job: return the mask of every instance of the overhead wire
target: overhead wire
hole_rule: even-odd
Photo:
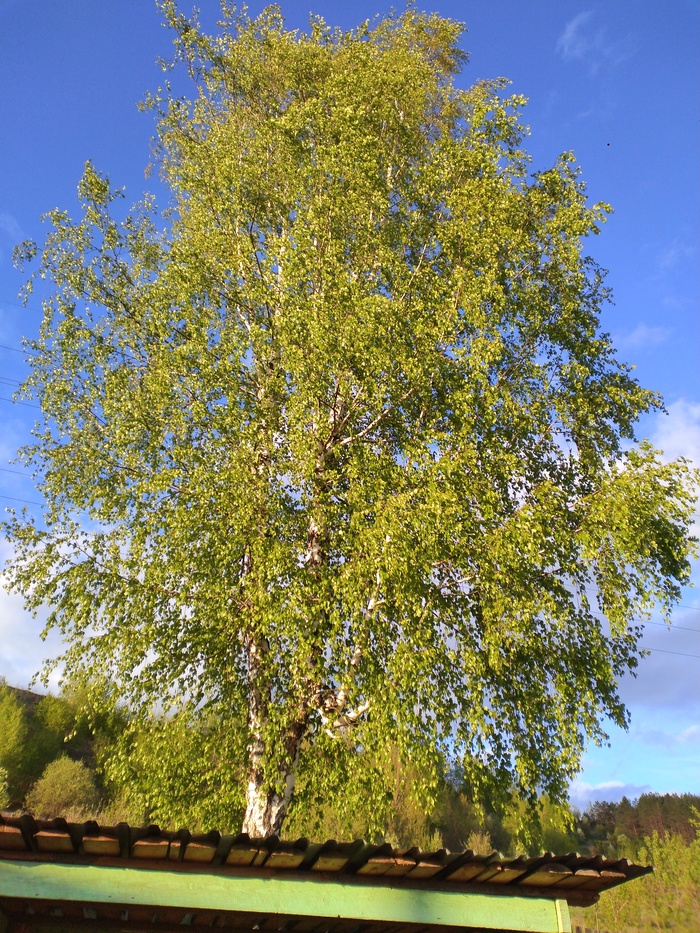
[[[7,306],[23,311],[27,311],[33,313],[40,314],[44,313],[43,309],[15,301],[0,298],[0,307]]]
[[[692,632],[700,634],[700,629],[685,626],[677,625],[674,623],[670,624],[670,625],[664,622],[658,622],[651,620],[647,620],[644,624],[649,624],[663,627],[669,631],[680,630]],[[685,608],[694,608],[692,607],[682,607]]]
[[[21,502],[27,504],[41,506],[45,504],[34,500],[28,500],[21,498],[9,496],[0,493],[0,499],[18,502]]]
[[[664,653],[683,657],[700,659],[700,655],[678,652],[666,649],[648,647],[643,645],[639,647],[641,647],[646,651],[650,651]]]
[[[8,402],[15,405],[20,405],[24,407],[30,407],[38,410],[42,410],[41,406],[30,403],[19,401],[9,397],[0,396],[0,400]]]
[[[10,473],[17,475],[22,476],[28,479],[32,478],[25,472],[4,467],[0,467],[0,471]]]

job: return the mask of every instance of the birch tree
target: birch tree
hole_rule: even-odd
[[[640,620],[657,602],[669,609],[689,571],[692,477],[683,462],[666,464],[633,434],[639,416],[661,405],[657,395],[639,386],[599,325],[607,295],[602,272],[583,250],[609,209],[590,203],[572,154],[535,173],[524,148],[523,101],[498,81],[460,88],[462,26],[412,9],[345,33],[313,18],[307,34],[288,31],[276,6],[253,19],[226,6],[214,37],[167,2],[161,6],[175,36],[175,66],[187,69],[194,85],[190,100],[163,89],[147,102],[157,114],[157,158],[172,200],[164,220],[150,201],[127,214],[107,179],[88,163],[79,187],[81,214],[52,211],[46,242],[21,251],[50,285],[39,338],[28,342],[30,373],[20,394],[43,409],[34,440],[20,455],[35,472],[46,503],[42,521],[18,515],[7,526],[16,551],[9,578],[31,608],[49,605],[48,625],[63,634],[65,671],[110,681],[135,710],[170,709],[222,720],[246,774],[245,831],[258,836],[281,830],[299,774],[330,790],[349,751],[358,759],[390,745],[422,775],[426,789],[444,759],[459,760],[472,787],[562,800],[588,738],[604,740],[604,718],[627,723],[616,682],[639,661]]]

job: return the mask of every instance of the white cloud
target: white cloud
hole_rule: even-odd
[[[596,800],[601,801],[618,802],[625,796],[630,800],[638,798],[642,794],[651,791],[650,785],[640,785],[618,781],[605,781],[594,785],[577,778],[572,781],[569,794],[571,804],[581,811],[585,810],[591,802]]]
[[[700,725],[691,717],[692,724],[679,730],[679,725],[672,720],[668,722],[664,722],[662,713],[658,712],[655,716],[642,716],[639,723],[633,723],[630,735],[634,740],[650,748],[662,748],[668,753],[676,754],[681,746],[692,746],[700,743]],[[698,718],[700,718],[700,706],[697,711]],[[645,725],[648,720],[651,725]]]
[[[620,336],[615,340],[615,344],[621,349],[626,350],[643,350],[655,348],[667,340],[671,333],[670,329],[663,327],[657,327],[649,326],[643,323],[639,323],[633,330]]]
[[[567,22],[556,43],[556,50],[565,61],[584,63],[591,74],[596,74],[603,65],[618,65],[634,52],[632,36],[612,40],[605,26],[596,27],[593,22],[594,14],[592,10],[587,10],[578,14]]]
[[[656,428],[652,436],[652,440],[655,446],[663,451],[665,459],[670,460],[683,456],[700,468],[700,404],[683,398],[680,398],[667,406],[667,413],[659,413],[656,420]]]
[[[665,274],[675,269],[681,264],[688,262],[695,255],[695,247],[690,243],[676,239],[661,251],[657,258],[657,267],[659,274]]]
[[[62,649],[60,636],[54,631],[43,641],[41,635],[48,613],[46,609],[39,611],[35,617],[24,608],[23,600],[19,595],[8,592],[4,585],[2,570],[12,555],[12,549],[9,543],[0,537],[0,675],[13,686],[27,687],[32,679],[41,669],[46,659],[57,657]],[[58,674],[54,673],[50,679],[51,687],[58,683]]]
[[[35,618],[25,610],[21,597],[7,592],[4,588],[0,587],[0,673],[12,686],[27,687],[32,679],[41,669],[45,660],[61,653],[61,643],[57,634],[50,635],[45,642],[41,640],[40,634],[44,626],[45,611]]]
[[[22,237],[21,229],[18,222],[11,214],[4,212],[0,212],[0,232],[8,239],[14,243],[19,241]]]
[[[687,743],[700,744],[700,724],[694,724],[694,725],[684,730],[678,737],[678,741],[682,743]]]

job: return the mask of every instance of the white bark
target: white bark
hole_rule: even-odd
[[[248,668],[249,684],[248,721],[250,736],[246,809],[242,830],[256,839],[279,833],[291,801],[296,779],[296,770],[304,729],[304,722],[293,723],[286,734],[284,751],[280,757],[278,773],[285,783],[281,793],[271,787],[266,775],[265,761],[267,752],[264,735],[264,728],[271,701],[270,693],[260,688],[260,672],[268,647],[266,642],[250,639],[248,643]]]
[[[291,800],[297,776],[292,772],[286,775],[285,789],[281,795],[276,792],[267,792],[252,775],[248,784],[246,797],[247,805],[242,830],[253,838],[263,838],[273,834],[279,834]]]

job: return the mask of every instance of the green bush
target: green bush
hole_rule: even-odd
[[[7,808],[10,802],[7,770],[0,766],[0,810],[3,810]]]
[[[0,767],[4,770],[7,782],[7,791],[9,799],[6,804],[19,803],[27,786],[23,783],[24,771],[23,752],[28,732],[26,715],[21,703],[8,687],[0,686]]]
[[[594,929],[634,933],[654,933],[661,930],[680,933],[700,929],[700,835],[689,844],[678,833],[668,833],[664,837],[653,831],[636,853],[629,852],[640,864],[654,864],[654,873],[603,893],[598,904],[585,910],[572,912],[572,921]]]
[[[50,763],[45,769],[42,776],[34,785],[26,796],[25,806],[37,817],[48,819],[61,816],[77,820],[87,819],[95,816],[100,802],[100,797],[95,781],[94,773],[82,762],[72,760],[64,756]]]

